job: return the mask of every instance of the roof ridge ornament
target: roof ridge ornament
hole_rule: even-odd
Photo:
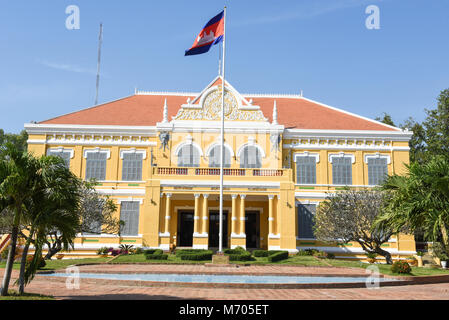
[[[277,110],[276,100],[274,100],[273,112],[272,119],[272,124],[274,125],[278,125],[278,121],[277,119],[278,115]]]
[[[162,123],[168,123],[168,114],[167,99],[165,98],[163,110],[163,119]]]

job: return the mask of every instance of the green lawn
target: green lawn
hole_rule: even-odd
[[[38,294],[28,293],[25,292],[23,295],[19,296],[17,292],[13,290],[9,290],[8,292],[9,296],[0,296],[0,300],[54,300],[54,296],[47,296]]]
[[[68,267],[69,265],[80,264],[94,264],[107,262],[111,258],[86,258],[82,259],[78,259],[52,260],[46,260],[46,266],[39,270],[53,270],[62,269]],[[13,269],[20,269],[20,264],[19,262],[15,262],[13,266]],[[5,268],[6,264],[7,263],[3,261],[1,262],[0,263],[0,268]]]

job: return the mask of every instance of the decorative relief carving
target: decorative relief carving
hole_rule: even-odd
[[[204,100],[203,105],[201,109],[189,109],[181,108],[173,119],[176,120],[221,120],[222,94],[221,88],[220,88],[209,93]],[[261,110],[240,110],[237,100],[233,94],[229,91],[225,89],[225,120],[257,121],[269,121],[264,116]]]

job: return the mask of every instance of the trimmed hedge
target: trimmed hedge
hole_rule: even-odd
[[[176,255],[193,254],[207,253],[212,252],[211,250],[201,249],[176,249],[175,254]]]
[[[257,257],[267,257],[274,254],[280,252],[284,252],[281,250],[254,250],[253,253],[254,256]]]
[[[168,258],[168,254],[147,254],[149,255],[145,255],[145,256],[147,260],[167,260]]]
[[[182,261],[183,260],[198,261],[207,260],[211,260],[212,258],[213,253],[211,250],[199,249],[184,249],[180,252],[176,251],[176,255],[180,257]]]
[[[268,256],[268,261],[270,262],[274,262],[282,260],[287,259],[289,255],[288,252],[289,251],[281,251],[279,252],[278,252]]]
[[[236,247],[235,249],[225,249],[223,253],[230,257],[229,258],[230,261],[249,261],[253,260],[253,258],[250,252],[246,251],[244,248],[240,247]]]
[[[148,260],[166,260],[168,259],[168,255],[163,253],[163,250],[159,249],[148,249],[144,251],[145,258]]]
[[[163,250],[161,249],[146,249],[148,250],[144,250],[144,252],[145,256],[150,255],[159,255],[163,254]]]

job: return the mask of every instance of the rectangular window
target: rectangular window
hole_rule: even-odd
[[[316,211],[316,204],[298,204],[297,210],[298,218],[298,237],[306,239],[314,239],[316,238],[313,231],[314,223],[314,218]]]
[[[333,184],[342,185],[351,185],[352,183],[352,163],[351,158],[347,157],[334,157],[332,160],[332,178]]]
[[[139,211],[140,202],[136,201],[122,201],[120,207],[120,219],[125,223],[121,228],[121,235],[136,236],[138,235]]]
[[[125,153],[124,152],[123,157],[122,180],[127,181],[141,181],[142,179],[142,163],[143,155],[140,153]]]
[[[387,160],[386,158],[368,158],[368,184],[371,185],[377,185],[381,184],[386,177],[388,173],[388,169]]]
[[[92,179],[101,180],[105,180],[106,174],[106,163],[107,153],[105,152],[89,152],[87,153],[86,162],[86,180]]]
[[[48,156],[55,156],[59,157],[63,159],[67,168],[71,167],[70,166],[70,162],[71,152],[69,151],[62,151],[52,150],[48,150],[47,153]]]
[[[316,184],[316,158],[314,157],[306,156],[302,156],[300,157],[296,157],[297,180],[298,185],[299,184]]]

